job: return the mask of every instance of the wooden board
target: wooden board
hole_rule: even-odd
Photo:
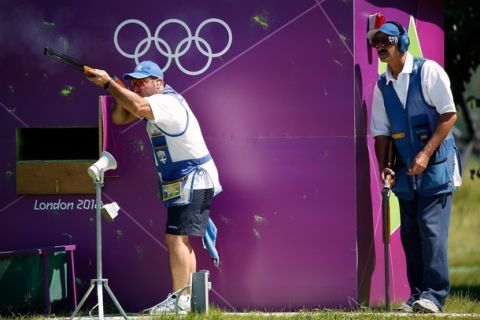
[[[74,160],[62,161],[18,161],[16,165],[16,194],[95,194],[95,187],[92,179],[87,173],[87,169],[97,160]]]

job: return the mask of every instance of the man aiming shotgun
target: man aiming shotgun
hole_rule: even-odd
[[[167,208],[165,235],[169,256],[169,264],[172,283],[172,290],[166,299],[145,311],[152,315],[179,313],[184,314],[191,310],[191,296],[188,287],[191,273],[196,272],[196,257],[192,244],[195,238],[204,237],[206,246],[212,258],[214,265],[218,267],[219,259],[215,247],[216,228],[209,216],[213,198],[222,190],[216,165],[206,145],[198,121],[184,97],[165,82],[164,71],[153,61],[143,61],[136,66],[132,72],[124,74],[123,78],[129,82],[130,90],[103,70],[88,67],[69,57],[46,49],[46,54],[74,67],[85,74],[91,83],[107,91],[115,100],[111,117],[114,124],[121,125],[130,123],[139,119],[144,120],[148,137],[151,143],[155,168],[159,178],[159,190],[164,204]]]
[[[151,142],[155,167],[159,180],[159,189],[164,204],[167,208],[165,238],[169,254],[170,270],[172,282],[172,290],[165,300],[146,310],[149,314],[156,315],[172,313],[186,313],[190,311],[190,290],[183,290],[189,283],[191,273],[196,272],[196,256],[191,242],[206,235],[207,226],[211,224],[210,209],[213,199],[221,190],[217,168],[204,140],[198,121],[185,98],[165,82],[164,73],[158,65],[151,61],[141,61],[132,72],[124,74],[123,78],[131,84],[131,90],[127,90],[116,83],[106,71],[95,69],[88,73],[94,76],[86,78],[95,85],[108,91],[116,101],[111,115],[113,123],[120,125],[129,123],[140,118],[144,120],[148,136]]]

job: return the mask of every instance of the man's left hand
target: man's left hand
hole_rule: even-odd
[[[417,155],[413,161],[413,162],[407,173],[408,176],[419,175],[423,173],[423,172],[426,168],[430,159],[426,152],[422,151],[420,151]]]
[[[96,69],[91,69],[93,70],[89,70],[87,75],[87,79],[92,82],[99,87],[104,87],[111,78],[109,74],[104,70]]]

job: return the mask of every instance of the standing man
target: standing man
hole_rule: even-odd
[[[168,214],[166,229],[166,241],[169,253],[170,270],[172,279],[172,293],[162,302],[148,310],[150,314],[161,314],[177,312],[186,314],[190,309],[190,297],[189,290],[183,291],[182,296],[177,296],[178,292],[189,283],[190,273],[197,271],[195,254],[190,243],[189,236],[204,237],[207,225],[212,198],[221,191],[217,169],[204,141],[198,122],[184,98],[171,87],[165,84],[163,72],[155,62],[143,61],[130,73],[124,75],[125,79],[130,81],[131,91],[114,82],[107,72],[95,69],[90,72],[88,79],[96,85],[106,90],[114,97],[116,102],[111,116],[114,123],[119,125],[128,123],[140,118],[146,120],[146,129],[152,145],[156,168],[160,179],[160,189]],[[178,310],[175,306],[178,301]]]
[[[434,61],[417,58],[408,53],[409,40],[404,28],[397,22],[391,21],[385,23],[378,29],[369,30],[368,37],[372,46],[376,48],[381,61],[387,63],[387,71],[381,75],[375,87],[372,106],[371,133],[375,140],[375,148],[382,180],[388,175],[394,176],[393,190],[399,200],[401,219],[401,238],[406,258],[407,274],[411,295],[401,308],[403,312],[440,313],[450,290],[447,252],[448,232],[453,191],[461,182],[458,153],[451,130],[457,118],[448,76],[442,68]],[[393,141],[396,151],[396,160],[393,170],[387,167],[387,153],[389,142]]]

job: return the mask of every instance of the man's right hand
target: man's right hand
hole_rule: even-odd
[[[384,168],[381,173],[381,178],[384,183],[387,178],[390,187],[394,185],[395,181],[395,173],[392,169],[388,168]]]

